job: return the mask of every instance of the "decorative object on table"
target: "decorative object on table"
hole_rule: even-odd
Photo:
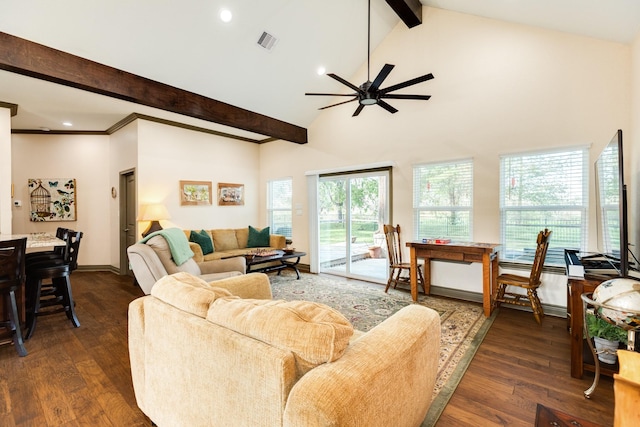
[[[218,205],[223,206],[244,205],[244,184],[218,183]]]
[[[142,233],[142,236],[145,237],[153,232],[158,231],[163,229],[159,222],[161,220],[166,220],[171,218],[166,208],[163,204],[152,204],[143,206],[137,220],[140,221],[150,221],[148,228]]]
[[[615,364],[617,360],[617,350],[620,343],[627,344],[627,332],[623,329],[618,327],[599,317],[597,317],[593,314],[587,313],[586,318],[586,322],[590,337],[594,338],[597,357],[601,362],[609,364]]]
[[[212,203],[211,195],[212,191],[212,183],[209,181],[184,181],[180,180],[180,203],[182,206],[189,205],[211,205]]]
[[[33,222],[58,221],[76,221],[76,206],[75,195],[76,183],[74,178],[38,178],[28,180],[28,187],[30,195],[30,220]]]
[[[264,257],[277,255],[281,252],[277,250],[265,249],[257,249],[255,250],[247,253],[246,255],[253,257],[253,256]]]

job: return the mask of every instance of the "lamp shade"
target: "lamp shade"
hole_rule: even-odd
[[[139,221],[156,221],[169,219],[171,218],[167,209],[163,204],[151,204],[144,207],[141,212],[138,218]]]

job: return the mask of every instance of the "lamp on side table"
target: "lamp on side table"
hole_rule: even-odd
[[[141,234],[144,237],[153,232],[158,231],[163,229],[159,222],[161,220],[166,220],[171,218],[166,208],[163,204],[151,204],[143,207],[137,221],[150,221],[148,228]]]

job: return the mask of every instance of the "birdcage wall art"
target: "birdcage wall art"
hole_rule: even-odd
[[[75,198],[76,190],[76,183],[74,178],[38,178],[28,180],[28,187],[30,195],[30,221],[35,222],[58,221],[76,221],[76,202]]]

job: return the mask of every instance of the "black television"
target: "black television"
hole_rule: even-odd
[[[627,189],[624,181],[623,152],[623,137],[622,130],[618,130],[609,143],[602,151],[595,163],[597,223],[598,240],[598,250],[617,271],[621,277],[627,277],[629,272],[629,259],[627,205]]]

